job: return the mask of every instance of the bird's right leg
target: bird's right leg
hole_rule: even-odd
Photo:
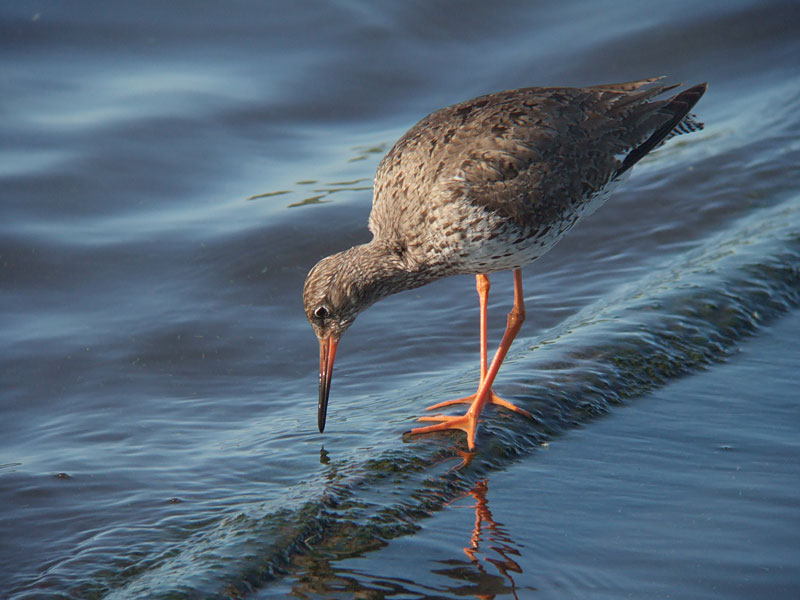
[[[480,371],[479,389],[486,376],[488,366],[487,355],[487,327],[488,297],[490,289],[490,281],[488,276],[483,274],[476,274],[476,288],[479,296],[480,310]],[[488,402],[532,418],[528,412],[508,402],[496,395],[492,388]],[[469,396],[453,400],[444,401],[425,408],[429,411],[458,404],[472,404],[476,397],[477,393]]]
[[[499,347],[471,405],[465,414],[454,416],[440,414],[420,417],[418,421],[435,422],[437,424],[413,429],[409,433],[413,435],[428,433],[450,429],[458,429],[464,431],[467,435],[468,450],[474,450],[478,419],[485,404],[491,401],[491,387],[505,357],[525,318],[524,298],[522,288],[521,272],[518,268],[514,273],[514,305],[508,316],[507,326]],[[533,418],[527,411],[514,407],[515,411]]]

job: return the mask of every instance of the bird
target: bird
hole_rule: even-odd
[[[578,222],[601,206],[638,161],[672,136],[702,130],[703,124],[690,112],[708,88],[705,82],[666,97],[666,93],[683,84],[664,84],[656,77],[631,82],[583,87],[527,87],[488,94],[438,110],[423,118],[401,137],[378,164],[369,223],[372,240],[321,259],[308,273],[303,290],[304,311],[320,343],[318,429],[324,432],[335,357],[340,338],[363,310],[389,295],[459,274],[475,275],[480,309],[480,379],[476,394],[431,405],[429,411],[457,404],[470,404],[463,415],[424,415],[419,421],[435,423],[408,431],[415,435],[451,429],[465,431],[469,450],[474,451],[479,417],[487,402],[527,417],[531,414],[494,394],[493,386],[497,373],[526,316],[521,269],[550,250]],[[487,364],[487,304],[490,287],[489,274],[509,270],[513,272],[514,298],[504,334],[491,362]]]

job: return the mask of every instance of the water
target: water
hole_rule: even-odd
[[[800,592],[800,532],[797,384],[800,284],[800,88],[798,7],[790,2],[704,3],[461,3],[123,4],[16,2],[0,8],[3,85],[0,139],[0,598],[312,598],[574,597],[793,598]],[[317,343],[302,313],[299,296],[305,274],[319,257],[365,240],[372,177],[381,155],[426,112],[482,93],[526,85],[593,84],[662,74],[678,81],[711,83],[697,110],[707,129],[675,140],[638,165],[624,188],[524,274],[528,319],[498,379],[497,392],[537,415],[535,424],[494,411],[479,430],[479,454],[459,471],[463,435],[403,438],[427,404],[472,392],[477,383],[477,300],[470,277],[453,278],[387,299],[360,316],[339,347],[326,434],[316,432]],[[498,341],[511,300],[511,275],[498,274],[490,298],[490,340]],[[481,537],[467,555],[477,518]]]

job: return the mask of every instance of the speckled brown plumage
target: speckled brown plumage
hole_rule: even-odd
[[[491,94],[438,110],[420,121],[397,142],[380,163],[375,180],[373,207],[368,224],[374,240],[323,259],[309,272],[303,295],[306,313],[322,345],[324,340],[338,340],[360,311],[389,294],[456,274],[486,274],[508,269],[517,270],[544,254],[583,216],[600,207],[613,187],[639,159],[672,135],[703,128],[688,112],[706,91],[703,83],[664,100],[656,98],[675,87],[655,84],[656,78],[634,82],[579,88],[525,88]],[[324,413],[330,381],[320,369],[326,388],[320,387],[320,430],[324,425]]]

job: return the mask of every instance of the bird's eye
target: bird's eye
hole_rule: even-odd
[[[325,319],[329,314],[328,309],[324,306],[319,306],[314,310],[313,314],[316,319],[321,320]]]

